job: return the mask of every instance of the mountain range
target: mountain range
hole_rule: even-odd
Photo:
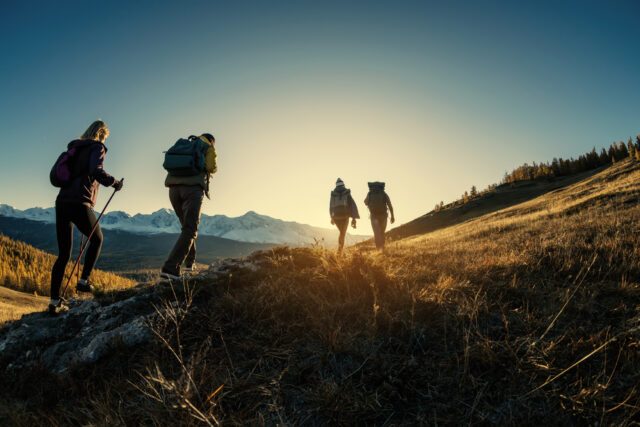
[[[277,244],[283,244],[295,246],[303,246],[322,241],[329,245],[335,245],[337,241],[337,230],[322,228],[290,221],[285,221],[250,211],[241,216],[231,217],[223,215],[210,216],[202,213],[199,229],[199,236],[213,236],[241,242]],[[109,230],[118,230],[141,235],[168,234],[175,234],[180,232],[180,224],[174,212],[168,209],[161,209],[150,214],[139,214],[131,215],[122,211],[107,212],[101,221],[102,228]],[[0,216],[24,219],[48,223],[55,223],[55,209],[38,207],[21,210],[5,204],[0,204]],[[347,244],[353,244],[368,239],[369,236],[349,234],[347,238]]]

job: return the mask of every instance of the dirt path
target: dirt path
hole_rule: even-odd
[[[16,291],[0,286],[0,325],[6,322],[18,319],[24,314],[45,310],[47,306],[48,298]]]

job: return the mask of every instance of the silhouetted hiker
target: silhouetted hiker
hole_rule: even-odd
[[[356,220],[360,218],[356,204],[351,195],[351,191],[345,187],[344,183],[339,177],[336,182],[336,188],[331,192],[330,203],[330,208],[331,224],[335,224],[339,230],[339,247],[338,252],[342,254],[345,238],[349,223],[349,218],[352,218],[351,225],[355,230],[356,226]]]
[[[391,216],[390,221],[392,225],[395,221],[393,208],[389,197],[385,191],[385,183],[379,182],[368,182],[369,192],[364,202],[369,207],[371,223],[373,230],[376,247],[381,250],[384,250],[385,240],[385,233],[387,225],[388,211]]]
[[[195,267],[197,231],[203,199],[205,195],[209,198],[209,187],[210,175],[217,172],[215,144],[215,139],[211,134],[205,133],[198,137],[194,136],[178,140],[166,153],[163,166],[168,172],[164,185],[169,188],[169,195],[170,201],[181,225],[181,233],[161,271],[161,277],[169,279],[179,279],[181,274],[181,266],[185,263],[185,269],[193,271]]]
[[[82,273],[76,288],[78,292],[93,292],[95,286],[90,280],[90,275],[99,255],[103,240],[103,236],[93,209],[95,205],[100,184],[109,187],[114,187],[118,192],[124,184],[104,171],[103,164],[107,151],[104,143],[109,135],[109,129],[103,121],[97,120],[90,125],[80,138],[69,143],[67,152],[62,154],[54,166],[54,170],[61,162],[66,162],[68,176],[59,176],[63,181],[51,182],[61,187],[56,200],[56,229],[59,254],[52,268],[49,312],[54,315],[69,309],[59,294],[66,266],[72,252],[73,224],[84,236],[89,236],[95,227],[87,246]]]

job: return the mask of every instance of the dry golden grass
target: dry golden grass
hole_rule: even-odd
[[[12,380],[13,388],[33,400],[49,402],[48,406],[26,405],[22,411],[0,411],[0,418],[26,424],[53,417],[74,425],[109,420],[109,424],[234,425],[458,425],[462,424],[525,425],[632,425],[640,415],[640,268],[637,225],[640,221],[640,167],[625,161],[575,185],[493,214],[427,235],[390,244],[386,256],[366,247],[352,249],[343,259],[321,249],[277,249],[252,256],[259,270],[238,269],[227,276],[206,278],[167,293],[168,301],[154,327],[159,344],[127,355],[118,355],[98,368],[81,370],[63,379],[42,377],[37,386],[49,390],[45,400],[24,377]],[[0,392],[0,405],[9,394]]]
[[[15,291],[0,286],[0,327],[6,322],[7,322],[19,319],[22,315],[31,313],[37,311],[42,311],[46,308],[48,299]]]

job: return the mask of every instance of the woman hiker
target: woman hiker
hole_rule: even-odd
[[[351,191],[345,187],[344,183],[339,177],[336,182],[336,188],[331,192],[330,205],[331,224],[336,225],[339,231],[339,246],[338,253],[341,254],[343,250],[347,229],[349,224],[349,218],[352,218],[351,225],[355,230],[356,226],[356,220],[360,218],[356,204],[351,195]]]
[[[88,243],[81,278],[77,281],[76,291],[81,292],[93,293],[94,285],[90,280],[90,276],[99,255],[103,240],[103,236],[93,209],[95,205],[100,184],[107,187],[112,187],[119,191],[124,184],[110,175],[104,170],[103,165],[107,150],[105,143],[110,131],[104,121],[98,120],[90,125],[80,138],[72,141],[68,145],[68,149],[76,148],[71,167],[71,181],[60,190],[55,203],[56,221],[56,230],[59,253],[51,271],[51,284],[49,312],[54,315],[69,310],[59,294],[66,266],[71,255],[74,224],[83,235],[88,236],[95,225],[95,229]]]

